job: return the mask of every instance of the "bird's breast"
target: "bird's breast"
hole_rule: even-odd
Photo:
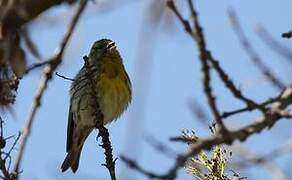
[[[129,85],[125,78],[125,74],[122,73],[124,72],[120,72],[113,70],[109,70],[110,74],[106,73],[102,73],[99,78],[97,82],[97,89],[99,90],[98,95],[98,101],[99,105],[104,117],[104,123],[106,124],[114,120],[119,117],[126,108],[128,106],[130,99],[131,95],[129,89]],[[112,73],[116,73],[114,77]]]

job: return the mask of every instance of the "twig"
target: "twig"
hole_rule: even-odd
[[[5,162],[1,157],[0,159],[0,169],[2,172],[4,177],[2,178],[5,180],[12,180],[12,179],[9,172],[6,168]]]
[[[91,82],[88,84],[90,84],[93,95],[94,107],[96,107],[96,110],[93,115],[96,117],[96,127],[99,131],[98,137],[101,137],[102,139],[103,144],[99,146],[101,146],[106,151],[104,152],[105,156],[106,164],[101,164],[107,168],[110,174],[111,178],[111,180],[116,180],[115,169],[115,161],[118,159],[113,160],[112,149],[111,143],[109,139],[109,134],[108,130],[104,127],[103,119],[104,119],[102,112],[100,110],[99,105],[97,101],[97,94],[96,90],[95,85],[96,84],[91,71],[90,65],[88,61],[88,57],[86,56],[83,57],[85,64],[86,71],[86,75],[87,79]]]
[[[241,113],[248,111],[252,111],[255,110],[255,107],[248,107],[247,105],[247,107],[235,110],[228,112],[223,112],[221,116],[222,118],[226,118],[233,115]],[[257,105],[261,106],[259,107],[264,107],[264,108],[268,105],[278,100],[280,98],[278,97],[276,98],[271,98],[266,101]]]
[[[285,33],[282,33],[282,37],[284,38],[288,38],[288,39],[292,37],[292,31],[289,31]]]
[[[4,177],[2,178],[5,180],[10,180],[10,174],[6,167],[5,163],[5,159],[2,158],[3,151],[1,150],[5,147],[6,141],[4,137],[3,122],[4,124],[4,122],[1,116],[0,117],[0,126],[1,134],[0,138],[1,142],[0,161],[0,169]]]
[[[249,56],[252,61],[261,72],[268,78],[270,83],[275,87],[280,90],[284,89],[285,85],[271,70],[262,60],[258,54],[256,52],[252,46],[249,42],[243,31],[243,30],[240,24],[237,16],[235,11],[232,9],[231,8],[228,12],[231,23],[233,26],[233,28],[243,48]]]
[[[18,179],[18,174],[21,162],[23,156],[27,141],[29,137],[37,110],[40,106],[41,100],[44,93],[48,85],[49,80],[52,78],[52,75],[56,68],[61,64],[63,57],[64,52],[67,45],[72,34],[81,15],[88,1],[86,0],[80,0],[80,4],[69,25],[68,31],[66,33],[58,49],[57,54],[52,57],[49,62],[44,69],[42,78],[40,79],[38,88],[37,89],[32,105],[31,109],[28,116],[26,123],[23,129],[23,136],[22,136],[20,144],[18,153],[16,157],[15,164],[13,172],[15,175],[15,179]]]
[[[38,49],[36,44],[35,44],[31,38],[29,33],[27,29],[27,27],[23,27],[25,28],[22,28],[21,33],[25,43],[28,48],[28,49],[34,57],[38,60],[39,60],[43,59]]]
[[[57,72],[56,71],[55,75],[66,80],[73,81],[74,81],[74,79],[66,77],[62,75]]]
[[[255,110],[256,107],[251,107],[245,106],[247,107],[235,110],[228,112],[223,112],[222,114],[222,118],[226,118],[233,115],[244,112],[248,111],[252,111]],[[282,94],[279,95],[275,97],[270,98],[267,100],[257,105],[266,109],[266,106],[272,104],[270,103],[274,103],[274,102],[279,100],[280,99],[280,95]]]
[[[8,152],[7,151],[5,158],[4,156],[4,161],[8,160],[7,159],[10,155],[12,151],[15,147],[19,140],[21,136],[21,132],[19,132],[15,140],[14,141],[14,142]]]
[[[49,64],[50,62],[51,64],[52,59],[48,59],[48,60],[38,63],[32,65],[25,70],[24,75],[28,74],[29,72],[37,68],[39,68]]]
[[[168,146],[164,144],[154,137],[150,135],[147,135],[145,139],[146,139],[146,142],[150,144],[153,148],[161,153],[161,154],[166,155],[166,156],[171,158],[176,157],[177,153],[178,154],[175,150]]]

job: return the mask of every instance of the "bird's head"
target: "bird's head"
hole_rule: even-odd
[[[93,45],[90,52],[89,57],[92,57],[94,59],[100,59],[98,58],[106,53],[117,52],[116,45],[115,47],[115,42],[111,41],[113,40],[107,39],[103,39],[96,41]]]

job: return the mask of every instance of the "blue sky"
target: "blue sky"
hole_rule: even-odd
[[[166,15],[159,23],[149,26],[145,25],[149,11],[149,1],[113,1],[117,5],[108,7],[112,2],[99,1],[95,4],[89,3],[89,7],[81,19],[66,50],[63,64],[59,67],[58,72],[68,77],[74,77],[83,64],[82,56],[87,54],[93,42],[102,38],[109,38],[115,41],[122,56],[133,85],[133,102],[125,114],[116,122],[108,126],[111,136],[115,157],[121,154],[136,159],[146,169],[156,172],[166,172],[172,164],[174,159],[156,150],[152,145],[147,142],[147,137],[151,136],[176,152],[183,152],[187,146],[167,141],[169,137],[177,136],[183,128],[193,129],[199,137],[210,136],[209,130],[201,124],[191,112],[188,103],[194,99],[198,102],[209,112],[205,97],[202,91],[200,67],[197,50],[193,41],[184,32],[177,20],[173,17],[171,26],[166,26]],[[231,7],[235,9],[243,27],[248,37],[267,65],[287,83],[291,82],[291,64],[272,50],[256,35],[255,30],[258,25],[263,25],[272,35],[275,39],[287,46],[292,46],[291,42],[280,37],[281,33],[288,31],[292,27],[289,20],[292,14],[291,9],[292,2],[287,0],[279,1],[252,0],[240,1],[223,0],[221,1],[196,1],[199,12],[199,17],[205,33],[208,47],[223,67],[243,93],[258,101],[264,100],[268,97],[277,95],[277,90],[264,80],[261,74],[253,65],[242,49],[231,27],[227,14],[227,9]],[[22,165],[23,169],[22,179],[41,180],[58,179],[108,179],[108,174],[105,168],[99,165],[104,162],[103,151],[95,140],[96,132],[92,133],[83,149],[79,170],[74,176],[72,172],[60,173],[60,166],[65,156],[66,133],[70,82],[54,76],[44,96],[41,107],[37,113]],[[69,18],[72,13],[72,8],[63,6],[54,9],[44,16],[37,19],[30,27],[32,38],[36,43],[44,57],[50,57],[57,46],[66,30]],[[7,136],[17,132],[22,126],[28,114],[41,72],[41,70],[35,70],[23,79],[20,84],[16,103],[13,108],[14,117],[7,112],[2,112],[4,119]],[[252,137],[246,141],[245,145],[261,153],[270,151],[291,137],[289,121],[283,121],[275,125],[273,129]],[[242,103],[232,97],[213,72],[212,83],[221,112],[243,107]],[[227,122],[229,128],[237,128],[255,120],[258,112],[231,117]],[[145,177],[133,172],[125,167],[123,162],[117,160],[117,173],[121,180],[145,180]],[[271,178],[264,169],[257,167],[247,171],[241,172],[242,176],[246,176],[250,179],[267,179]],[[276,162],[284,168],[288,158],[283,158]],[[189,17],[186,5],[182,3],[180,7],[184,12],[185,17]],[[179,179],[192,179],[181,170]],[[167,9],[164,13],[172,14]],[[232,152],[236,157],[236,151]]]

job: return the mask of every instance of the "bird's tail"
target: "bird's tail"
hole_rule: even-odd
[[[80,156],[82,148],[82,146],[79,147],[79,148],[75,150],[73,149],[67,153],[67,155],[61,167],[62,171],[63,172],[70,168],[71,168],[74,173],[77,171],[79,164]]]

